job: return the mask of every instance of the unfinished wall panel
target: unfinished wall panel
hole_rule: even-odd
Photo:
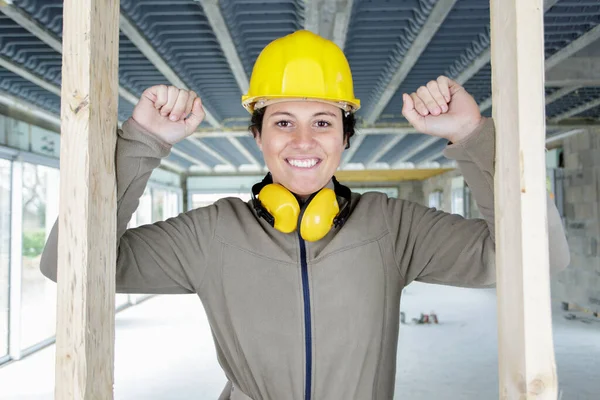
[[[564,139],[563,145],[564,168],[560,172],[559,177],[562,181],[564,193],[564,220],[571,253],[571,264],[566,270],[558,274],[553,286],[553,297],[558,301],[572,304],[592,312],[600,313],[600,131],[598,127],[585,128],[582,132]]]

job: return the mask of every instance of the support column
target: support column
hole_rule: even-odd
[[[60,192],[58,254],[58,299],[56,345],[56,399],[113,399],[116,228],[116,191],[114,157],[117,124],[118,76],[119,0],[64,0],[61,120]]]
[[[495,210],[496,214],[496,254],[497,272],[500,399],[557,399],[557,380],[553,344],[550,299],[545,157],[544,65],[543,0],[491,0],[491,33],[493,114],[497,130],[496,145]]]
[[[11,246],[10,254],[9,293],[9,305],[10,309],[9,318],[9,354],[13,360],[18,360],[22,357],[21,334],[22,287],[22,273],[23,247],[22,243],[23,233],[23,163],[20,157],[13,160],[11,179],[11,236],[10,240]]]

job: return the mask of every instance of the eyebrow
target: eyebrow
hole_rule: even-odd
[[[270,115],[269,117],[277,116],[279,115],[283,115],[291,117],[296,117],[292,113],[284,111],[277,111]],[[337,116],[333,113],[331,112],[321,111],[323,112],[318,112],[313,115],[313,117],[322,116],[329,116],[334,118]]]
[[[281,111],[277,111],[270,115],[269,118],[280,115],[286,115],[284,116],[294,117],[294,115],[288,112]]]
[[[334,118],[336,117],[336,114],[335,114],[331,112],[319,112],[315,114],[314,113],[313,117],[325,115],[326,116],[330,116]]]

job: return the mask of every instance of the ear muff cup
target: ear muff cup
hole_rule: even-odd
[[[303,239],[311,242],[321,240],[331,230],[335,218],[339,212],[339,207],[335,192],[328,188],[323,188],[312,198],[303,213],[300,224],[300,233]]]
[[[305,207],[301,207],[295,195],[282,185],[274,183],[269,172],[262,181],[253,185],[251,190],[252,200],[252,205],[258,217],[265,220],[276,229],[284,233],[291,233],[298,229],[300,236],[307,241],[317,241],[323,238],[333,227],[338,228],[344,225],[351,212],[351,192],[349,188],[339,183],[336,178],[332,176],[333,190],[328,187],[324,188],[310,196]],[[338,198],[344,198],[344,203],[338,203]]]
[[[260,189],[259,198],[262,205],[274,219],[274,228],[285,233],[291,233],[296,229],[300,212],[300,207],[298,202],[294,195],[282,185],[276,184],[269,184]]]
[[[324,188],[311,197],[307,206],[300,216],[301,209],[298,202],[294,195],[287,189],[281,185],[277,184],[268,184],[261,189],[259,195],[260,202],[264,208],[273,218],[273,224],[274,228],[284,233],[290,233],[296,230],[300,219],[300,234],[303,239],[310,242],[320,240],[330,231],[339,212],[339,207],[335,191],[328,188]]]

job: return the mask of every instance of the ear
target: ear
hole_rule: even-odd
[[[348,135],[344,133],[343,138],[344,138],[343,141],[343,149],[347,149],[348,147]]]
[[[255,141],[257,144],[262,153],[262,141],[261,136],[257,131],[253,130],[253,134]]]

